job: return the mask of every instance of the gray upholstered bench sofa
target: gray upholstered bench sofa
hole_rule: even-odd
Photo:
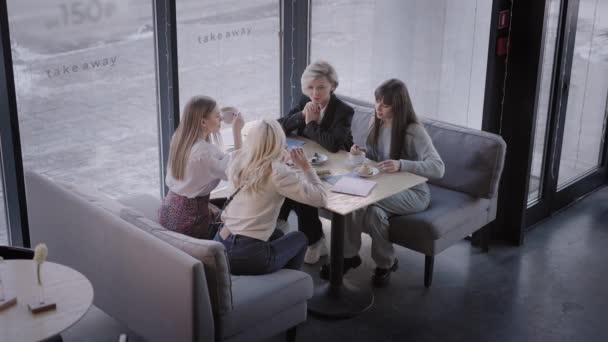
[[[496,218],[498,189],[505,159],[506,145],[503,139],[498,135],[425,118],[420,118],[445,164],[445,173],[442,179],[429,181],[431,192],[431,204],[427,210],[418,214],[391,217],[390,221],[390,238],[394,243],[419,252],[425,255],[425,286],[431,286],[434,261],[435,256],[455,243],[475,232],[482,230],[484,251],[487,251],[488,225]],[[352,122],[353,139],[356,144],[364,146],[373,109],[373,104],[346,97],[340,96],[343,100],[351,105],[355,110]]]
[[[287,331],[288,340],[295,339],[295,326],[307,319],[307,300],[312,296],[313,286],[309,275],[301,271],[285,270],[262,276],[230,276],[224,247],[219,242],[195,239],[165,229],[154,221],[160,200],[151,196],[142,195],[113,200],[96,191],[57,182],[32,172],[26,172],[26,189],[29,225],[32,245],[43,242],[49,246],[49,260],[70,266],[84,274],[94,286],[94,304],[147,341],[260,341]]]

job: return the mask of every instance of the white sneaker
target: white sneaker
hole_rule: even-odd
[[[314,244],[309,246],[306,251],[304,259],[304,262],[308,264],[314,264],[318,262],[321,256],[328,255],[328,249],[326,241],[324,237],[323,237]]]
[[[287,234],[290,230],[290,226],[288,221],[280,219],[277,219],[276,228],[283,232],[285,234]]]

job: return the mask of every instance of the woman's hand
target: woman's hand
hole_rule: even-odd
[[[290,154],[289,150],[285,149],[284,148],[281,152],[280,162],[287,164],[289,166],[293,165],[293,163],[291,160]]]
[[[311,166],[305,154],[303,149],[299,147],[297,147],[290,150],[290,156],[293,163],[297,166],[304,171],[305,171],[311,168]]]
[[[400,170],[400,162],[397,160],[387,160],[380,162],[376,165],[380,170],[384,172],[391,173],[396,172]]]
[[[234,131],[241,132],[244,126],[245,122],[243,115],[239,112],[240,113],[237,113],[234,119],[232,128],[233,130]]]
[[[305,106],[302,112],[305,118],[305,123],[307,124],[312,121],[316,121],[319,122],[320,120],[320,109],[319,105],[312,102],[308,102]]]
[[[358,154],[366,151],[365,149],[356,144],[355,144],[351,146],[350,151],[351,154]]]
[[[232,125],[233,136],[234,144],[234,148],[238,150],[242,147],[242,136],[241,132],[243,128],[245,123],[244,118],[240,112],[238,112],[234,118]]]

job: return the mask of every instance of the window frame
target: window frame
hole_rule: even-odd
[[[281,116],[285,116],[298,102],[302,93],[300,77],[309,63],[310,55],[310,46],[311,0],[280,0],[280,33],[281,65],[280,69],[281,95],[280,100]],[[297,15],[302,13],[306,15]]]
[[[30,247],[30,243],[23,164],[22,158],[15,85],[14,80],[13,66],[8,18],[7,4],[6,0],[0,0],[0,34],[1,38],[0,61],[1,65],[0,70],[0,112],[4,114],[0,116],[0,129],[1,145],[0,152],[1,156],[0,165],[2,169],[2,178],[5,203],[6,222],[8,227],[8,241],[9,245]]]

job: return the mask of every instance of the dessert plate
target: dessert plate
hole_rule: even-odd
[[[311,158],[310,157],[309,162],[313,165],[319,165],[323,164],[328,161],[328,156],[324,154],[318,153],[315,152]]]

